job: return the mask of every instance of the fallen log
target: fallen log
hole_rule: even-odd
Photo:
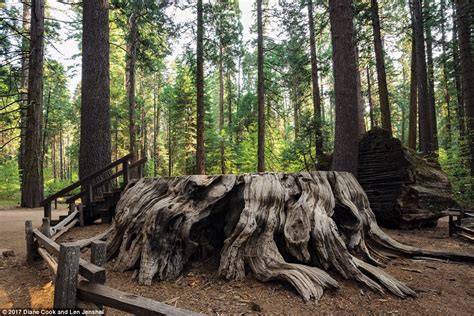
[[[379,224],[385,227],[398,228],[416,228],[424,226],[436,226],[438,218],[443,216],[442,211],[458,205],[452,197],[452,188],[446,175],[436,161],[423,158],[401,144],[400,140],[391,137],[388,131],[379,128],[375,128],[365,134],[359,142],[359,157],[358,180],[368,197],[371,208],[375,214]]]
[[[198,259],[208,253],[220,254],[219,274],[226,279],[242,279],[249,270],[261,281],[283,280],[291,284],[306,301],[319,299],[325,289],[338,288],[338,283],[327,271],[337,273],[347,279],[353,279],[380,293],[385,289],[400,297],[415,296],[415,292],[378,267],[389,258],[377,250],[377,245],[389,252],[401,254],[474,261],[473,255],[423,251],[417,248],[403,245],[390,238],[379,228],[364,192],[352,174],[332,172],[302,172],[298,173],[268,173],[239,175],[191,176],[160,178],[145,178],[129,184],[118,203],[110,237],[107,241],[109,258],[115,257],[114,270],[121,271],[139,268],[138,281],[142,284],[150,284],[154,278],[161,280],[172,280],[177,278],[191,259]]]

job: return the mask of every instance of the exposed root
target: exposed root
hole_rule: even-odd
[[[319,299],[326,289],[337,288],[338,284],[325,270],[330,270],[338,273],[345,278],[355,280],[376,291],[383,292],[384,288],[400,297],[415,296],[414,292],[376,266],[390,259],[376,249],[377,244],[388,250],[411,255],[429,256],[435,253],[400,244],[389,237],[378,227],[364,192],[351,174],[331,172],[303,172],[290,174],[274,173],[238,175],[194,176],[142,179],[126,190],[117,207],[113,234],[108,241],[108,253],[112,256],[116,255],[115,269],[121,271],[139,268],[138,280],[142,284],[150,284],[154,278],[161,280],[177,278],[191,257],[205,254],[209,250],[220,251],[219,275],[227,279],[243,279],[248,268],[261,281],[282,280],[291,284],[306,301]],[[473,257],[465,254],[450,254],[452,258],[464,259]],[[439,252],[440,257],[449,253]]]

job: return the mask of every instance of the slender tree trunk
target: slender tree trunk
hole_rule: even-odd
[[[373,104],[371,88],[371,77],[369,67],[368,65],[366,68],[367,83],[368,89],[368,98],[369,108],[370,124],[372,130],[377,125],[375,117]]]
[[[444,94],[446,106],[445,131],[446,129],[446,144],[445,148],[448,150],[451,146],[452,141],[451,132],[452,134],[451,122],[452,118],[451,117],[451,102],[449,92],[449,81],[447,61],[446,38],[445,26],[446,20],[443,20],[441,24],[441,32],[442,36],[441,40],[442,48],[442,66],[444,86]],[[446,11],[446,4],[445,0],[441,0],[441,15]]]
[[[129,110],[129,151],[132,156],[131,160],[134,161],[138,159],[138,153],[136,135],[136,100],[135,96],[136,82],[136,61],[138,33],[138,17],[137,12],[133,11],[128,20],[128,34],[126,46],[126,88]],[[133,169],[131,176],[133,178],[137,177],[137,169]]]
[[[431,151],[434,153],[438,151],[437,126],[437,122],[435,102],[434,75],[433,48],[433,40],[431,32],[431,22],[430,1],[425,1],[425,9],[427,20],[425,24],[426,40],[427,67],[428,83],[428,106],[430,125],[429,123],[431,136],[430,138],[431,146]]]
[[[219,46],[219,127],[218,125],[219,130],[220,144],[220,161],[221,173],[224,174],[226,173],[225,166],[225,153],[224,146],[225,146],[223,133],[224,127],[224,80],[223,57],[223,45],[221,40]]]
[[[458,35],[457,28],[456,15],[457,14],[453,13],[453,39],[452,48],[453,52],[454,72],[456,92],[457,102],[457,116],[459,135],[461,144],[466,138],[465,116],[464,103],[464,99],[461,78],[461,69],[460,65]],[[455,12],[455,5],[453,1],[453,8],[452,6],[453,12]]]
[[[63,180],[64,180],[64,164],[63,145],[63,140],[62,131],[62,127],[61,125],[59,132],[59,152],[60,158],[59,156],[60,167],[59,172],[60,170],[60,179]]]
[[[109,61],[109,5],[107,0],[83,0],[83,7],[82,73],[81,110],[81,124],[79,158],[79,177],[82,178],[107,165],[111,162],[110,106]]]
[[[31,208],[40,206],[40,203],[43,199],[43,174],[42,151],[43,88],[43,70],[44,48],[44,0],[33,0],[31,4],[30,52],[29,60],[28,101],[25,142],[24,165],[24,179],[22,187],[21,206]]]
[[[168,105],[168,117],[167,128],[168,148],[168,176],[171,176],[172,174],[172,166],[173,168],[172,161],[172,150],[171,131],[171,114],[170,105]]]
[[[413,33],[412,38],[411,68],[410,75],[410,105],[409,120],[408,143],[408,147],[411,149],[416,150],[417,130],[417,77],[416,68],[417,70],[416,63],[416,50],[415,37]]]
[[[153,116],[154,120],[153,133],[153,146],[154,176],[156,177],[158,173],[158,165],[160,158],[159,145],[158,143],[160,135],[160,109],[158,105],[158,95],[157,90],[159,90],[159,85],[157,89],[156,84],[153,87],[153,106],[154,112]],[[160,83],[160,78],[154,82],[158,81],[158,86]]]
[[[371,0],[371,11],[373,31],[375,54],[376,59],[377,79],[379,92],[380,104],[381,116],[382,128],[387,129],[392,135],[391,117],[389,101],[389,97],[387,83],[385,66],[384,57],[384,52],[380,28],[380,24],[378,4],[377,0]]]
[[[30,16],[31,12],[30,5],[30,1],[26,0],[23,0],[22,28],[24,36],[22,38],[22,43],[21,50],[22,48],[21,67],[21,100],[20,135],[20,144],[18,162],[20,177],[20,182],[23,186],[24,163],[25,147],[26,143],[25,140],[26,136],[28,99],[28,75],[29,43],[28,39],[30,31]]]
[[[364,99],[362,93],[362,88],[361,79],[358,60],[359,60],[359,53],[357,43],[355,43],[355,48],[356,52],[355,53],[357,64],[356,68],[357,70],[356,76],[357,82],[357,94],[358,116],[358,121],[359,127],[358,129],[359,133],[359,137],[361,137],[365,134],[366,130],[365,119],[365,108]]]
[[[307,4],[308,16],[308,23],[310,38],[310,46],[311,68],[312,90],[313,111],[315,128],[315,137],[316,157],[319,161],[324,155],[324,141],[322,131],[321,99],[319,87],[318,68],[318,64],[316,52],[315,28],[314,24],[313,11],[313,4],[312,0],[308,0]]]
[[[56,136],[54,136],[52,137],[51,150],[51,157],[53,173],[53,178],[55,181],[58,177],[57,174],[57,170],[56,151]]]
[[[466,132],[467,140],[470,156],[470,170],[471,176],[474,176],[474,72],[473,45],[471,35],[471,23],[474,19],[474,6],[472,2],[456,0],[456,10],[458,34],[460,53],[462,86],[464,99],[466,126]]]
[[[42,145],[42,161],[45,162],[45,156],[47,153],[47,148],[48,146],[47,141],[49,136],[48,135],[48,123],[50,107],[51,89],[51,87],[49,87],[48,92],[47,101],[45,105],[44,122],[43,130]]]
[[[419,123],[419,146],[422,153],[426,155],[431,154],[432,150],[432,137],[430,123],[429,99],[428,96],[428,83],[426,62],[425,45],[423,29],[423,19],[421,7],[421,0],[410,0],[412,11],[412,15],[415,33],[416,55],[417,84],[418,88]]]
[[[265,172],[265,98],[264,75],[264,58],[263,35],[263,24],[262,11],[263,0],[257,0],[257,31],[258,35],[257,42],[257,66],[258,70],[257,89],[258,118],[258,161],[257,172]]]
[[[357,175],[358,157],[358,138],[353,135],[359,135],[358,110],[358,103],[353,101],[358,99],[357,86],[357,65],[355,43],[355,32],[353,22],[353,9],[351,0],[330,0],[329,5],[332,43],[333,51],[333,64],[335,89],[336,114],[334,151],[332,169],[338,171],[347,171]]]
[[[196,174],[205,174],[205,165],[204,161],[205,157],[204,140],[204,92],[203,51],[203,9],[202,0],[197,0],[197,77],[196,81],[197,99],[197,128],[196,126],[197,133],[196,137],[197,141],[196,150]]]
[[[232,86],[232,80],[231,71],[229,68],[227,71],[227,99],[228,119],[228,126],[230,141],[232,141],[232,130],[231,132],[232,124],[232,117],[233,119],[232,108],[233,95]]]

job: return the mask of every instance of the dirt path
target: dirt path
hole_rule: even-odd
[[[43,208],[30,209],[18,208],[16,209],[12,209],[0,210],[1,235],[0,238],[0,248],[6,248],[13,249],[17,255],[25,255],[25,242],[24,238],[25,224],[25,220],[33,220],[33,227],[40,227],[42,223],[43,213]],[[59,206],[57,211],[53,209],[52,214],[53,218],[57,218],[61,215],[67,214],[67,210],[65,206]]]
[[[25,236],[25,220],[33,220],[33,227],[40,227],[42,222],[43,214],[43,208],[31,209],[27,209],[15,208],[17,209],[0,210],[0,221],[1,225],[0,238],[0,248],[6,248],[14,250],[16,256],[8,258],[0,258],[0,308],[22,307],[45,308],[49,308],[52,304],[53,287],[48,269],[41,261],[31,265],[26,265]],[[67,209],[61,207],[59,210],[53,210],[53,219],[61,215],[67,214]]]
[[[250,275],[243,281],[226,282],[216,276],[218,261],[210,261],[189,266],[182,277],[175,281],[155,282],[150,286],[141,286],[132,278],[133,272],[120,273],[110,271],[113,261],[107,264],[107,285],[125,291],[152,298],[179,307],[210,314],[240,314],[262,312],[266,314],[295,314],[310,315],[318,313],[339,313],[374,314],[384,313],[407,314],[447,314],[470,315],[474,304],[474,267],[470,265],[429,261],[416,261],[404,258],[392,260],[384,270],[407,284],[417,292],[419,298],[402,300],[392,295],[375,293],[353,282],[337,278],[342,287],[336,291],[327,291],[319,303],[305,304],[294,290],[280,282],[261,283]],[[24,221],[31,218],[36,226],[40,226],[42,215],[41,210],[19,210],[0,211],[2,230],[0,237],[0,247],[12,248],[19,254],[15,258],[0,259],[0,308],[19,307],[47,308],[52,306],[53,290],[50,273],[45,264],[41,261],[31,266],[25,265],[24,246]],[[447,249],[474,253],[474,245],[460,239],[448,237],[447,221],[441,221],[438,227],[429,229],[408,231],[386,230],[391,236],[402,242],[427,248]],[[107,225],[96,225],[83,228],[76,227],[60,238],[59,242],[70,241],[90,237],[106,229]],[[107,309],[107,315],[124,315],[118,311]]]

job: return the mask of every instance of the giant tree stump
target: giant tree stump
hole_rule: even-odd
[[[375,214],[379,224],[386,227],[401,228],[415,228],[423,226],[435,226],[442,210],[458,206],[452,197],[452,188],[448,178],[437,162],[422,158],[413,151],[403,146],[400,140],[391,137],[388,131],[379,128],[375,128],[364,135],[359,144],[359,161],[358,180],[366,193],[370,202],[371,208]]]
[[[430,252],[399,244],[381,231],[369,206],[366,195],[354,177],[348,173],[324,172],[303,172],[290,174],[278,173],[247,174],[243,175],[190,176],[163,178],[144,178],[130,184],[118,203],[112,233],[108,240],[107,254],[117,257],[113,268],[120,271],[139,269],[138,279],[141,284],[150,284],[154,278],[161,280],[173,280],[179,276],[189,261],[213,250],[220,255],[219,275],[227,279],[242,279],[249,270],[261,281],[282,280],[290,283],[306,301],[320,298],[325,288],[338,288],[338,283],[327,271],[339,274],[348,279],[353,279],[376,291],[382,292],[384,288],[401,297],[416,295],[412,290],[389,275],[377,266],[388,258],[376,250],[377,246],[387,250],[410,255],[445,257],[456,260],[472,260],[474,256],[440,252]]]

